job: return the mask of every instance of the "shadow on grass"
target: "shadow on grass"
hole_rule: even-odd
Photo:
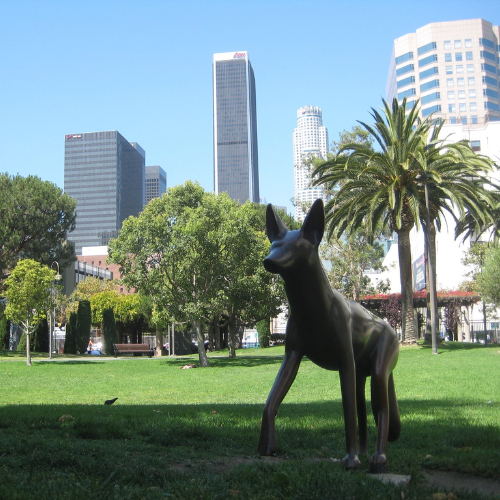
[[[225,357],[217,357],[213,356],[209,358],[209,363],[210,367],[222,368],[227,367],[236,367],[251,368],[266,365],[280,365],[283,360],[283,356],[242,356],[233,358]],[[172,366],[177,366],[181,367],[191,363],[199,366],[199,362],[198,358],[182,359],[174,359],[165,360],[165,364]]]

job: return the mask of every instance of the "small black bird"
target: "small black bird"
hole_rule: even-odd
[[[106,400],[104,404],[107,405],[111,405],[119,398],[113,398],[115,399]]]

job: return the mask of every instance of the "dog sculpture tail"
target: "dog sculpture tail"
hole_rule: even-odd
[[[391,373],[388,380],[388,387],[389,409],[389,420],[388,441],[394,441],[398,439],[400,435],[401,430],[401,426],[399,410],[398,406],[393,378],[393,374]]]

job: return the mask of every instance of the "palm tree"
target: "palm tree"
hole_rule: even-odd
[[[469,152],[464,143],[443,146],[437,139],[441,127],[429,117],[423,121],[419,118],[418,100],[407,113],[405,99],[400,106],[395,98],[391,107],[383,100],[383,115],[372,108],[371,116],[376,120],[373,126],[360,122],[377,143],[381,151],[375,151],[362,145],[352,143],[343,146],[335,157],[318,165],[313,172],[316,184],[326,184],[329,189],[336,189],[333,197],[326,205],[329,237],[353,232],[364,222],[372,231],[379,225],[397,233],[402,298],[403,330],[402,340],[416,341],[413,307],[412,263],[409,234],[412,228],[426,218],[424,191],[425,185],[440,186],[440,190],[432,190],[431,198],[436,204],[430,203],[430,221],[440,223],[439,215],[447,211],[453,211],[453,207],[470,209],[476,214],[481,213],[480,204],[473,196],[475,183],[473,176],[474,170]],[[454,177],[460,178],[459,189],[452,189]],[[461,171],[470,165],[466,171],[467,175]],[[472,177],[468,183],[467,176]]]
[[[421,169],[417,179],[423,180],[421,192],[420,211],[420,221],[424,230],[426,251],[428,303],[431,309],[432,353],[437,353],[436,335],[437,327],[437,298],[435,269],[436,271],[436,227],[439,231],[446,211],[450,214],[457,224],[466,216],[482,225],[487,224],[493,217],[494,191],[487,188],[495,188],[486,175],[494,168],[490,158],[475,154],[466,141],[448,144],[439,138],[444,122],[436,122],[429,139],[429,143],[417,150],[415,158]]]

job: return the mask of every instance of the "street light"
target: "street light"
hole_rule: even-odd
[[[49,346],[49,359],[52,359],[53,343],[53,331],[55,328],[55,303],[53,305],[53,309],[50,313],[50,317]],[[58,282],[63,278],[59,271],[59,263],[55,260],[51,265],[51,270],[55,264],[57,268],[56,273],[54,277],[54,282]],[[55,302],[55,290],[53,287],[53,297]]]

